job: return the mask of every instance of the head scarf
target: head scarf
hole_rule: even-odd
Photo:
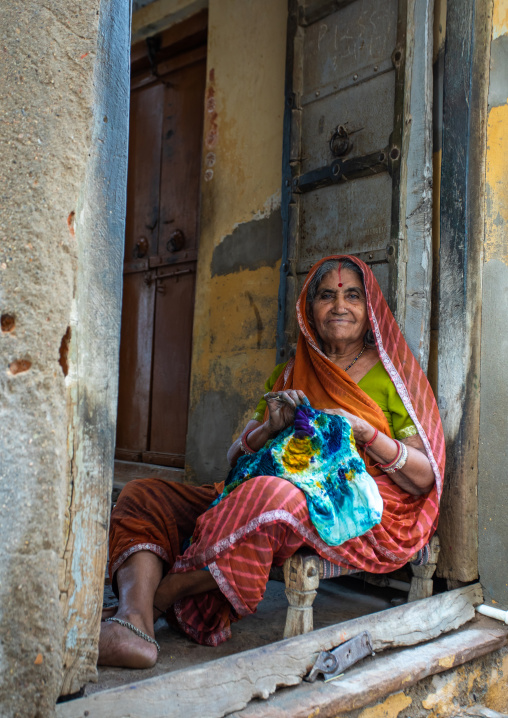
[[[435,475],[435,485],[427,495],[411,498],[377,467],[367,455],[363,453],[369,473],[375,477],[387,507],[395,501],[397,513],[404,512],[404,505],[410,513],[403,519],[414,524],[414,549],[419,550],[434,532],[437,524],[439,499],[441,495],[445,458],[444,436],[436,402],[428,381],[409,348],[370,268],[356,257],[347,255],[334,255],[322,259],[313,266],[307,277],[296,306],[297,316],[300,330],[295,357],[291,359],[274,386],[274,390],[293,388],[303,390],[314,408],[342,408],[368,421],[372,426],[389,435],[389,428],[382,411],[345,372],[327,358],[319,346],[314,329],[309,322],[306,311],[307,294],[310,281],[321,264],[328,260],[350,260],[360,268],[363,276],[368,316],[379,356],[420,436]],[[393,550],[394,560],[400,561],[397,550]]]

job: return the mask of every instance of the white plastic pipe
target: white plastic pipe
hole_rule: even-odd
[[[483,604],[476,607],[476,611],[483,615],[502,621],[506,624],[508,624],[508,612],[488,605]]]

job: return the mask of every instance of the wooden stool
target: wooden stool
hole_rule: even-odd
[[[323,559],[306,547],[298,551],[291,557],[285,561],[283,570],[286,589],[285,591],[289,604],[284,632],[284,638],[296,636],[313,630],[313,602],[318,590],[320,579],[324,579],[351,574],[359,572],[341,569],[327,560]],[[432,577],[436,568],[440,546],[438,536],[434,535],[428,544],[420,551],[412,557],[410,562],[412,574],[408,595],[408,602],[430,597],[433,592],[433,584]]]

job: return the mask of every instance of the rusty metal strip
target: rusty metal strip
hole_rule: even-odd
[[[313,170],[293,179],[293,191],[303,193],[342,182],[373,175],[388,171],[389,148],[385,148],[366,155],[345,160],[336,159],[329,165]]]
[[[373,650],[372,639],[369,631],[364,631],[353,638],[330,651],[322,651],[318,656],[313,667],[309,673],[305,680],[309,682],[315,682],[319,674],[323,675],[325,683],[338,677],[348,668],[369,655],[375,655]]]

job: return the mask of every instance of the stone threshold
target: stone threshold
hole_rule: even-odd
[[[501,648],[508,643],[508,629],[493,621],[488,622],[492,625],[464,629],[422,645],[394,652],[388,655],[365,659],[361,667],[351,669],[340,679],[327,683],[303,683],[295,688],[276,693],[269,701],[269,715],[274,718],[307,718],[311,715],[321,718],[334,718],[371,705],[394,693],[406,690],[425,678],[456,667]],[[230,714],[230,718],[267,718],[267,703],[259,700],[251,702],[244,710]]]
[[[480,584],[475,584],[426,599],[334,625],[306,634],[188,668],[101,692],[57,706],[56,715],[60,718],[81,718],[86,714],[119,718],[123,716],[152,718],[184,715],[188,718],[221,718],[225,716],[252,718],[269,715],[279,718],[297,718],[312,715],[328,718],[365,706],[395,691],[408,688],[429,675],[442,672],[503,647],[508,641],[508,628],[488,619],[476,620],[474,607],[483,601]],[[377,656],[365,659],[334,682],[309,684],[302,681],[321,650],[329,650],[365,630],[369,630]]]

